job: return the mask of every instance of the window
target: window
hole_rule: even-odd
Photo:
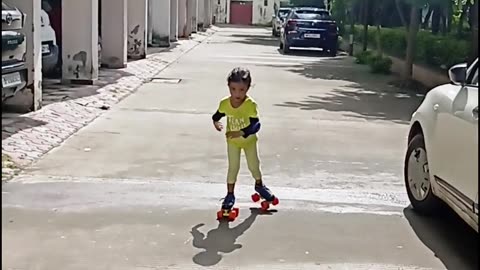
[[[311,20],[329,20],[331,19],[330,15],[328,11],[324,11],[306,10],[297,10],[293,16],[294,19]]]
[[[478,59],[475,61],[474,61],[472,65],[469,69],[469,71],[467,75],[467,80],[466,80],[468,85],[478,86]]]
[[[478,67],[477,67],[470,83],[471,84],[477,86],[478,86]]]

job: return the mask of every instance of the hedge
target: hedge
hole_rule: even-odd
[[[444,69],[459,63],[465,62],[470,51],[470,42],[451,35],[441,36],[443,35],[435,35],[428,31],[420,30],[417,36],[415,63],[424,63],[431,66]],[[381,28],[381,43],[383,51],[387,54],[401,58],[405,58],[407,44],[406,41],[406,30],[403,28]],[[368,42],[370,48],[376,48],[376,27],[369,27],[368,34]],[[363,26],[355,26],[354,31],[355,41],[359,43],[363,42]]]

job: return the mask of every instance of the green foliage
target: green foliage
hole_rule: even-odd
[[[390,74],[391,72],[392,61],[389,56],[384,56],[376,54],[371,56],[368,59],[368,63],[370,67],[372,73],[381,74]]]
[[[435,35],[428,31],[420,30],[417,36],[415,61],[439,68],[448,68],[455,64],[463,62],[467,59],[471,44],[469,40],[460,39],[456,36],[452,35],[440,36],[442,35]],[[382,50],[387,54],[401,58],[405,57],[405,53],[407,45],[406,38],[406,32],[404,28],[382,28],[381,37]],[[368,35],[368,44],[374,48],[376,43],[375,39],[376,35],[376,29],[369,28]],[[363,26],[356,26],[354,33],[356,42],[361,43],[363,40]]]
[[[355,54],[356,60],[354,61],[358,64],[368,64],[370,62],[370,58],[373,56],[372,51],[366,50],[368,51],[362,51],[359,53]]]

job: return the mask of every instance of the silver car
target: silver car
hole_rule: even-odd
[[[287,8],[283,7],[278,10],[277,13],[272,16],[272,35],[275,36],[280,36],[281,27],[284,21],[284,20],[289,13],[291,9],[292,8]]]
[[[26,38],[24,34],[17,31],[22,29],[25,23],[25,15],[21,11],[2,2],[2,102],[7,99],[14,96],[17,92],[25,87],[27,83],[26,50]]]

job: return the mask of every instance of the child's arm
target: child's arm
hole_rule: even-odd
[[[218,109],[215,113],[215,114],[212,115],[212,119],[214,122],[218,122],[219,121],[225,116],[225,113],[221,113]]]
[[[245,138],[246,138],[250,135],[257,133],[260,129],[261,125],[259,119],[258,111],[258,107],[256,103],[252,102],[250,105],[249,116],[250,123],[246,128],[242,129],[244,139]]]
[[[225,115],[225,113],[221,113],[218,109],[214,115],[212,115],[212,117],[213,123],[216,130],[218,131],[222,131],[223,127],[222,123],[220,122],[219,122]]]
[[[259,119],[260,118],[256,118],[250,117],[250,122],[249,126],[248,126],[243,129],[242,130],[244,134],[243,135],[244,138],[246,138],[250,135],[257,133],[260,129],[261,125]]]

